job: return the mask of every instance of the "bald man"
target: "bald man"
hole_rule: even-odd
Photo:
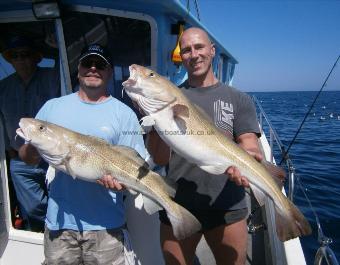
[[[174,237],[171,225],[164,212],[160,212],[161,228],[161,244],[165,261],[168,265],[185,264],[193,264],[197,246],[203,234],[212,252],[218,265],[235,264],[245,264],[246,260],[247,234],[246,218],[248,214],[248,209],[246,204],[244,187],[249,185],[247,179],[234,167],[229,167],[226,172],[230,181],[226,181],[225,176],[212,175],[189,163],[183,158],[171,151],[169,147],[162,141],[155,131],[151,131],[149,136],[148,147],[156,163],[163,165],[169,164],[168,177],[177,181],[178,187],[174,200],[192,212],[202,224],[202,231],[180,242]],[[212,119],[217,127],[225,133],[226,137],[230,137],[258,160],[263,159],[258,145],[258,139],[260,132],[256,118],[255,106],[249,96],[233,88],[222,83],[215,77],[212,67],[212,61],[215,55],[215,49],[206,32],[198,28],[190,28],[184,31],[180,39],[180,53],[184,66],[188,73],[188,78],[180,87],[184,94],[194,103],[201,107]]]

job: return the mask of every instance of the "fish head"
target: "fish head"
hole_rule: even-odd
[[[132,100],[137,103],[140,108],[147,114],[154,113],[170,104],[176,100],[176,97],[172,91],[173,84],[168,80],[154,71],[145,67],[138,65],[134,64],[129,67],[130,77],[125,81],[122,84],[125,91]]]
[[[33,145],[38,151],[41,156],[50,164],[56,166],[58,165],[59,161],[63,159],[67,155],[69,151],[67,146],[68,146],[65,142],[65,134],[59,126],[43,121],[37,119],[29,118],[21,118],[19,124],[20,128],[16,130],[17,135],[24,139],[26,143]]]

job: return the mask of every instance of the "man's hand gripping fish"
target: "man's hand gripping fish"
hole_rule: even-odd
[[[22,118],[19,124],[20,128],[17,130],[17,134],[35,147],[43,158],[49,165],[74,177],[87,181],[95,181],[104,175],[110,174],[129,189],[142,193],[144,201],[144,209],[150,214],[164,208],[173,227],[176,238],[183,239],[193,234],[201,229],[201,225],[195,217],[187,210],[173,201],[170,196],[174,196],[175,190],[165,183],[162,177],[156,173],[148,169],[146,163],[138,154],[134,149],[123,146],[114,146],[109,144],[103,140],[95,137],[85,135],[75,132],[54,124],[30,118]]]
[[[231,166],[235,166],[240,170],[241,174],[248,178],[250,185],[260,205],[263,205],[265,196],[270,197],[275,204],[276,216],[276,228],[278,236],[282,242],[300,236],[311,234],[311,228],[308,222],[303,215],[292,202],[285,197],[271,176],[262,164],[258,162],[251,156],[231,140],[221,133],[204,113],[189,101],[178,88],[167,79],[159,75],[154,71],[138,65],[130,65],[130,78],[123,83],[124,89],[131,99],[136,102],[146,115],[142,120],[142,126],[146,127],[153,126],[164,141],[176,152],[191,163],[195,164],[203,170],[216,175],[222,174]],[[198,134],[194,132],[204,132]]]

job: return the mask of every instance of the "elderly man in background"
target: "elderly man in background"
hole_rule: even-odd
[[[18,149],[24,142],[16,137],[16,131],[20,118],[25,117],[34,117],[45,102],[50,99],[59,96],[59,78],[58,67],[52,68],[42,68],[37,65],[44,58],[31,39],[21,36],[13,36],[8,39],[2,52],[4,59],[12,65],[15,71],[14,73],[0,81],[0,111],[3,116],[4,123],[6,130],[6,136],[9,140],[6,149],[7,155],[10,159],[10,174],[19,204],[19,209],[24,220],[24,224],[23,228],[34,231],[43,231],[47,204],[47,194],[44,181],[47,167],[47,164],[43,162],[37,165],[28,165],[18,157]]]

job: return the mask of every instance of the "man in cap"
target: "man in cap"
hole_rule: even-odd
[[[109,175],[101,176],[101,185],[73,178],[62,172],[57,172],[55,178],[50,184],[44,243],[44,251],[47,264],[125,264],[124,257],[123,228],[125,224],[125,213],[123,205],[123,193],[118,191],[123,187]],[[107,89],[109,81],[112,77],[112,62],[109,54],[105,48],[97,44],[93,44],[83,50],[79,60],[78,71],[79,91],[75,93],[48,101],[39,111],[36,118],[57,124],[80,133],[99,137],[111,144],[128,146],[133,148],[144,158],[146,154],[143,139],[141,135],[122,134],[123,131],[139,131],[140,127],[135,113],[128,107],[108,94]],[[26,159],[30,156],[36,157],[37,153],[33,146],[26,144],[20,150],[21,158]]]
[[[15,73],[12,74],[0,81],[0,112],[2,112],[6,132],[9,143],[6,147],[6,152],[10,159],[10,169],[11,177],[19,204],[19,208],[24,220],[24,228],[34,231],[42,231],[44,228],[44,222],[47,204],[47,195],[44,182],[47,164],[42,162],[38,165],[31,166],[22,161],[18,156],[19,147],[23,144],[22,140],[16,137],[16,131],[20,118],[25,117],[34,117],[42,105],[48,100],[59,95],[59,76],[57,68],[46,68],[38,67],[38,63],[42,60],[42,55],[35,46],[32,40],[22,36],[14,36],[9,38],[2,53],[4,59],[13,66]]]

